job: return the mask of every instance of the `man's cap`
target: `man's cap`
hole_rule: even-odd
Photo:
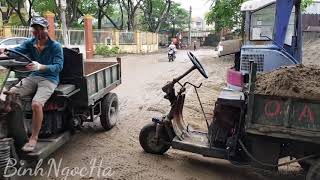
[[[41,17],[33,17],[31,20],[30,27],[31,25],[31,27],[35,25],[39,25],[45,28],[48,28],[49,24],[47,20],[45,18]]]

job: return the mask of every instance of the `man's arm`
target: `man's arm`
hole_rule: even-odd
[[[54,72],[58,72],[58,74],[61,70],[62,72],[64,60],[63,57],[63,50],[60,44],[58,46],[57,44],[53,50],[52,50],[54,55],[53,62],[51,65],[42,65],[44,66],[40,67],[40,71],[45,70],[43,71]]]
[[[20,45],[14,48],[13,49],[13,50],[23,54],[29,54],[30,50],[31,50],[30,48],[30,44],[32,45],[31,41],[32,40],[28,39],[26,40]]]

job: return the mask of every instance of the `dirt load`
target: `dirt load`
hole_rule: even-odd
[[[259,74],[257,76],[255,91],[254,92],[258,94],[270,95],[292,97],[299,98],[316,100],[320,100],[320,66],[314,65],[295,65],[293,66],[286,66],[270,72]]]
[[[303,59],[302,63],[306,65],[315,64],[320,65],[320,61],[319,56],[320,58],[320,50],[319,52],[320,44],[320,39],[316,39],[318,40],[314,40],[306,42],[303,46]]]

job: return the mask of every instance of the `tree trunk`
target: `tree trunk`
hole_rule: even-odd
[[[125,3],[125,0],[122,0],[122,4],[125,8],[127,12],[127,17],[128,23],[127,21],[128,28],[127,26],[128,31],[130,31],[134,30],[134,24],[135,20],[134,18],[136,17],[134,17],[138,8],[139,8],[142,1],[143,0],[138,0],[136,4],[134,5],[133,1],[131,0],[127,0]]]
[[[164,6],[168,8],[164,8],[162,12],[161,16],[158,22],[158,24],[157,24],[154,32],[157,32],[155,33],[159,32],[160,28],[161,28],[161,24],[168,19],[167,18],[167,17],[169,13],[171,8],[171,4],[172,2],[171,0],[167,0],[166,2],[166,6]]]
[[[102,15],[101,4],[100,0],[97,0],[98,6],[99,7],[98,10],[98,29],[102,29],[101,28]]]
[[[154,32],[159,32],[160,29],[163,22],[164,22],[167,20],[168,14],[171,8],[172,0],[166,0],[164,7],[161,11],[159,17],[159,18],[156,22],[154,17],[157,17],[157,15],[153,14],[153,5],[152,0],[147,0],[143,2],[145,6],[143,7],[142,8],[144,12],[144,16],[145,20],[148,25],[148,27],[149,31]]]
[[[28,25],[23,16],[21,13],[21,8],[24,6],[21,6],[21,3],[23,2],[19,1],[17,2],[16,0],[15,3],[10,0],[6,0],[7,4],[16,12],[22,24],[22,25],[27,26],[28,26]],[[16,3],[18,4],[15,4]]]
[[[121,4],[120,0],[118,0],[118,4],[120,5],[121,18],[121,22],[122,21],[120,26],[116,24],[116,22],[109,16],[107,12],[105,12],[104,7],[108,7],[111,2],[110,0],[104,1],[101,3],[100,0],[97,0],[98,6],[98,15],[100,18],[99,17],[98,22],[98,27],[100,23],[100,26],[101,26],[101,22],[103,17],[105,16],[110,22],[114,27],[115,28],[119,30],[123,29],[123,13]],[[99,19],[100,19],[100,21],[99,23]]]
[[[35,0],[28,0],[29,4],[29,8],[28,12],[29,16],[27,24],[28,23],[29,25],[32,17],[32,8],[34,1]]]

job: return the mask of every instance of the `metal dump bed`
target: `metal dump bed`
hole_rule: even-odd
[[[93,105],[95,102],[103,97],[112,90],[120,84],[121,84],[120,65],[120,63],[116,62],[93,62],[88,61],[84,62],[84,78],[85,80],[81,89],[86,92],[87,96],[82,98],[88,106],[89,105]]]
[[[72,97],[73,106],[82,108],[81,107],[85,108],[93,105],[121,83],[121,58],[116,58],[110,62],[106,62],[105,60],[101,60],[97,61],[89,60],[84,61],[81,53],[77,51],[66,48],[64,48],[64,58],[65,56],[64,69],[60,74],[61,84],[72,84],[81,91]]]
[[[283,97],[273,96],[254,94],[253,93],[249,95],[248,112],[246,123],[247,132],[249,133],[274,137],[282,138],[320,143],[320,101],[302,99],[287,97]]]

